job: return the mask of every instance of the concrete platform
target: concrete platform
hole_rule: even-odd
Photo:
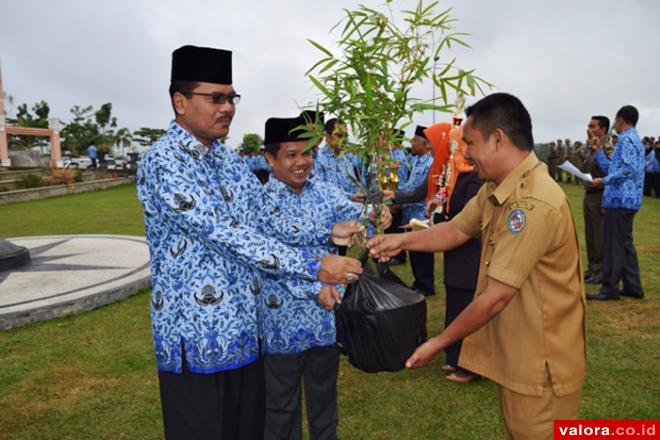
[[[150,286],[149,251],[144,237],[113,235],[72,235],[8,238],[11,243],[29,248],[32,261],[27,266],[0,273],[0,329],[5,329],[29,323],[86,311],[126,298],[136,293],[139,289]]]

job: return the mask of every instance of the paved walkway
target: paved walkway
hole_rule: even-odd
[[[123,299],[150,285],[149,251],[144,238],[135,236],[105,235],[72,235],[68,236],[48,236],[9,238],[9,242],[29,248],[32,261],[29,265],[6,272],[0,272],[0,330],[33,322],[82,312]]]

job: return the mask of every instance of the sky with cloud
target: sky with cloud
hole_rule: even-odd
[[[262,133],[264,121],[271,116],[295,116],[299,105],[315,100],[315,90],[303,74],[319,57],[319,52],[307,42],[308,37],[332,48],[339,35],[329,31],[343,16],[343,7],[354,8],[360,1],[238,1],[110,0],[103,2],[76,0],[11,0],[0,5],[0,60],[6,93],[14,96],[13,112],[21,102],[31,104],[44,98],[51,106],[51,115],[68,122],[72,105],[94,105],[111,102],[119,124],[134,129],[141,127],[166,127],[172,117],[167,91],[172,50],[184,44],[224,48],[234,51],[234,87],[243,95],[230,134],[230,143],[238,144],[244,132]],[[633,103],[640,111],[639,134],[660,136],[660,2],[652,0],[603,1],[441,0],[439,8],[453,7],[457,30],[472,34],[466,39],[473,48],[452,51],[460,67],[476,68],[478,74],[496,85],[494,90],[514,93],[524,102],[531,114],[537,143],[559,138],[583,139],[588,118],[595,113],[613,117],[620,106]],[[429,111],[418,116],[416,123],[429,126],[434,116]],[[430,83],[416,91],[420,97],[431,98],[433,89]],[[405,9],[416,2],[393,0],[393,9]],[[378,8],[383,0],[360,2]],[[449,115],[435,114],[437,121],[447,119]]]

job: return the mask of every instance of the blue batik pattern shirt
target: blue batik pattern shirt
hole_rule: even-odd
[[[408,181],[410,172],[411,165],[407,156],[402,148],[398,148],[391,151],[390,156],[393,159],[399,162],[398,176],[399,178],[399,185],[403,184]]]
[[[645,161],[645,168],[644,168],[646,173],[657,173],[660,169],[660,161],[659,163],[656,157],[655,152],[652,148],[647,154],[646,152]]]
[[[596,152],[596,158],[600,167],[607,174],[603,179],[604,188],[602,208],[618,208],[638,211],[641,206],[643,192],[644,170],[645,159],[644,154],[644,148],[634,128],[630,128],[620,134],[612,158],[608,159],[602,148]]]
[[[359,186],[355,183],[357,178],[355,174],[355,168],[358,163],[358,158],[351,153],[347,152],[337,157],[332,151],[329,146],[326,145],[319,149],[317,156],[314,160],[314,178],[323,181],[330,183],[342,190],[346,197],[350,198],[353,195],[360,193]]]
[[[399,191],[411,191],[418,187],[423,182],[427,180],[429,170],[433,162],[433,156],[430,152],[421,156],[413,156],[409,159],[412,166],[408,180],[400,187]],[[414,203],[404,204],[402,210],[403,215],[402,220],[403,224],[409,223],[412,218],[415,218],[421,220],[425,218],[425,201],[423,201]]]
[[[252,156],[244,156],[243,159],[246,163],[251,171],[266,170],[271,172],[271,167],[267,162],[263,154]]]
[[[265,353],[276,354],[298,353],[316,347],[335,345],[336,339],[334,312],[325,309],[317,303],[317,296],[323,287],[323,283],[310,281],[291,276],[268,275],[263,278],[262,292],[258,304],[263,337],[262,343]],[[284,183],[272,176],[265,186],[270,196],[268,200],[273,204],[265,209],[272,213],[271,220],[279,218],[291,221],[319,221],[330,224],[351,220],[359,220],[363,205],[349,201],[338,188],[316,179],[308,180],[299,195]],[[336,248],[328,241],[319,244],[316,235],[311,235],[307,243],[300,246],[298,237],[291,241],[289,232],[280,228],[275,224],[271,224],[264,232],[280,241],[289,243],[319,258],[330,253],[336,253]],[[343,294],[343,286],[337,286],[338,290]]]
[[[314,219],[273,218],[263,207],[271,204],[263,187],[237,154],[216,140],[207,148],[176,123],[172,123],[165,135],[144,153],[137,173],[138,195],[144,209],[146,236],[151,256],[152,292],[151,319],[157,366],[162,371],[181,373],[183,347],[188,368],[194,373],[209,373],[238,368],[260,357],[256,304],[261,296],[262,279],[266,274],[303,279],[312,283],[316,280],[320,264],[306,249],[287,246],[259,231],[268,219],[268,227],[289,231],[289,243],[307,243],[313,236],[318,244],[329,241],[331,226]]]

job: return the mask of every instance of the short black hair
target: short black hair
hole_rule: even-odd
[[[195,81],[176,80],[171,82],[169,89],[169,93],[171,100],[171,102],[175,115],[177,115],[172,99],[175,93],[178,92],[189,98],[191,97],[194,90],[198,87],[199,83]]]
[[[522,150],[533,150],[534,143],[533,139],[531,118],[527,110],[519,99],[511,94],[503,93],[494,93],[480,100],[466,109],[466,113],[467,117],[472,117],[472,124],[475,129],[479,129],[484,139],[488,139],[493,132],[498,128],[502,130],[511,140],[516,147]]]
[[[639,115],[638,110],[634,106],[630,105],[626,105],[621,108],[616,114],[616,118],[621,118],[627,123],[635,127],[638,121]]]
[[[605,129],[605,132],[608,132],[610,127],[610,121],[608,117],[600,115],[596,115],[591,117],[592,120],[594,120],[598,121],[600,127]]]
[[[273,143],[271,144],[265,145],[264,150],[266,151],[265,152],[269,153],[275,157],[276,157],[278,153],[281,148],[281,143]]]
[[[324,126],[324,130],[327,135],[332,135],[335,129],[338,122],[341,122],[336,118],[331,118],[327,120],[326,119]]]

